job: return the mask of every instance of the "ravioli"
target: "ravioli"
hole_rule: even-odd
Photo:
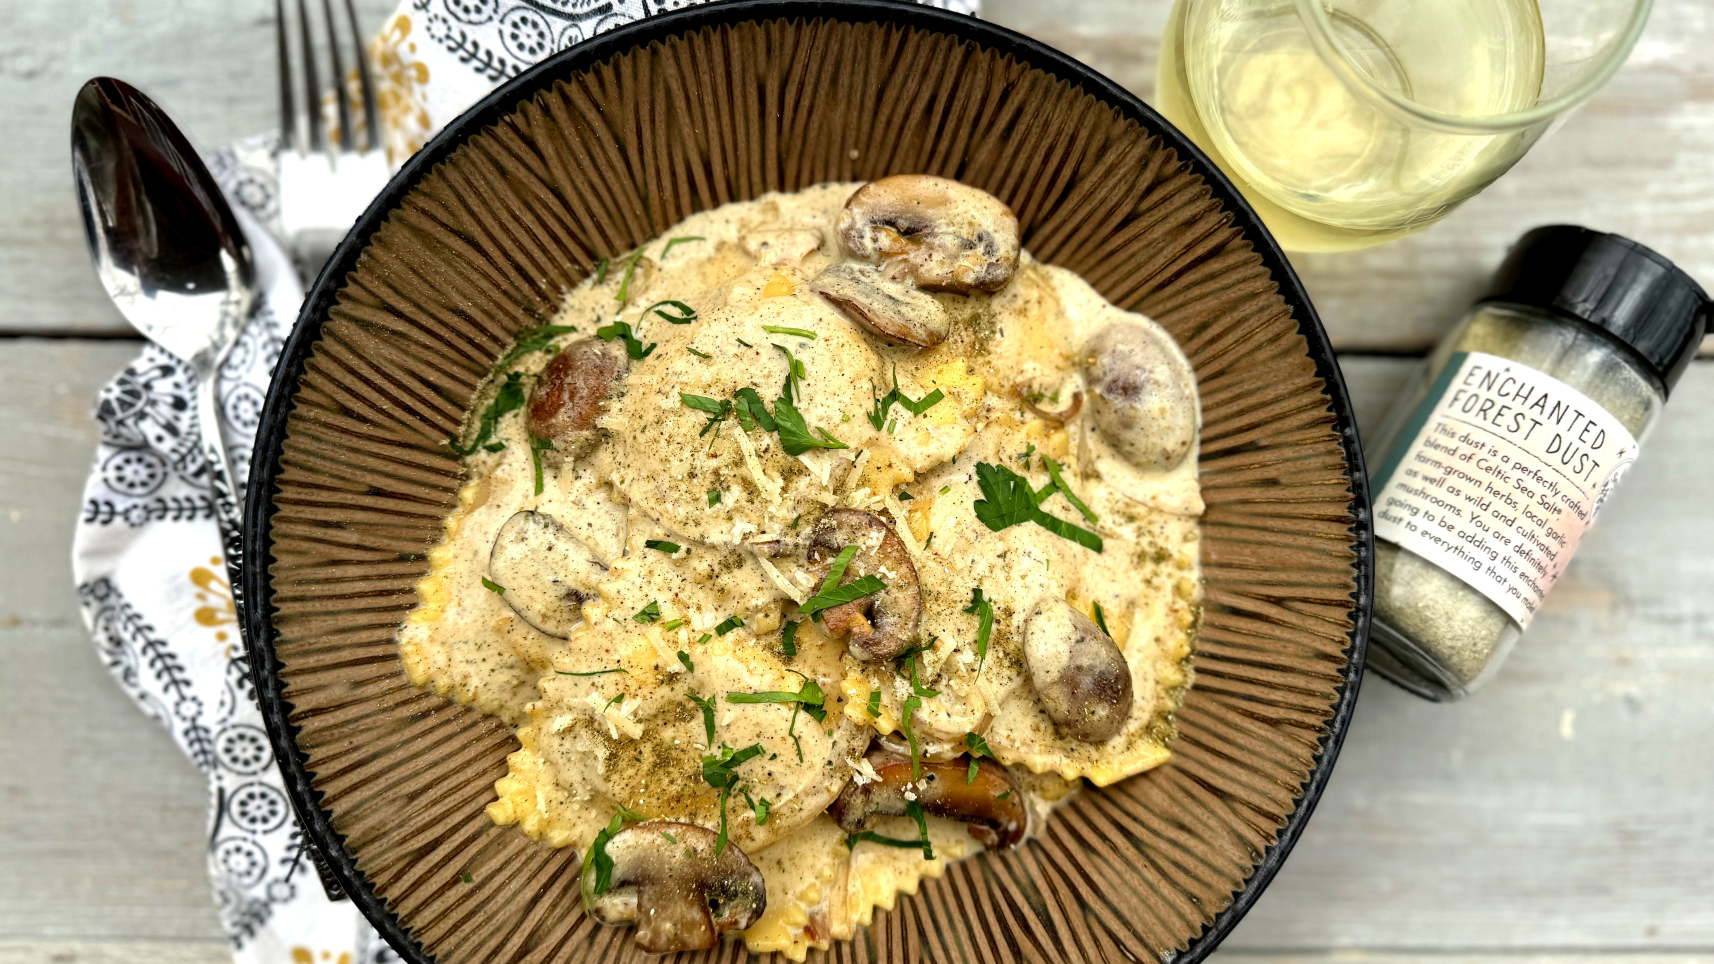
[[[1102,786],[1167,761],[1200,609],[1196,453],[1166,467],[1138,462],[1125,430],[1185,415],[1157,404],[1162,375],[1190,368],[1154,322],[1111,305],[1073,273],[1036,262],[979,219],[1004,205],[967,187],[921,178],[876,194],[893,208],[858,211],[857,184],[830,184],[696,214],[569,292],[552,330],[517,347],[483,392],[457,441],[470,473],[398,639],[411,681],[514,724],[519,739],[487,815],[548,846],[583,850],[587,873],[615,835],[654,827],[677,847],[686,827],[719,835],[710,853],[736,851],[766,894],[735,932],[753,953],[780,952],[795,960],[846,938],[955,859],[1024,839],[1085,781]],[[1105,739],[1073,739],[1024,647],[1031,613],[1049,599],[1099,622],[1098,648],[1128,700]],[[1117,327],[1159,348],[1148,407],[1094,384],[1093,336]],[[538,436],[534,401],[554,379],[568,407]],[[623,358],[611,384],[576,368],[579,356]],[[982,780],[1012,788],[965,812],[981,763]],[[956,205],[934,208],[941,190],[964,193]],[[503,558],[493,550],[503,531],[517,534]],[[922,767],[946,776],[938,790],[924,782]],[[614,913],[639,913],[632,895]]]

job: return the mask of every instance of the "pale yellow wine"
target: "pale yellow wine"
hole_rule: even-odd
[[[1189,136],[1233,179],[1284,247],[1297,251],[1341,250],[1373,244],[1409,233],[1437,220],[1509,167],[1541,132],[1540,128],[1494,135],[1442,133],[1399,122],[1355,96],[1319,58],[1291,0],[1178,0],[1171,14],[1157,82],[1155,107]],[[1545,43],[1535,0],[1369,0],[1341,3],[1332,18],[1340,40],[1370,78],[1410,100],[1459,117],[1502,114],[1533,106],[1540,93]]]

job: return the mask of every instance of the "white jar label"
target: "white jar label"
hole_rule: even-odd
[[[1521,626],[1526,626],[1571,558],[1582,534],[1639,450],[1638,441],[1610,413],[1578,390],[1540,371],[1499,356],[1477,352],[1454,353],[1372,477],[1376,537],[1409,550],[1461,578],[1507,612]]]

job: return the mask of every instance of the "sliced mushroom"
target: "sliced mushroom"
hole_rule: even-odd
[[[925,348],[940,344],[947,335],[949,322],[945,311],[933,297],[919,290],[907,280],[889,278],[883,269],[872,265],[841,262],[826,269],[811,280],[810,287],[866,331],[890,343],[912,345]]]
[[[946,762],[920,762],[920,776],[913,782],[911,759],[883,749],[875,749],[866,758],[880,779],[861,784],[849,782],[827,811],[848,834],[871,828],[877,816],[905,816],[908,799],[904,794],[911,791],[926,813],[970,824],[968,831],[988,849],[1008,849],[1017,845],[1027,833],[1029,810],[1020,785],[1008,768],[989,758],[978,759],[976,779],[969,782],[969,757]]]
[[[1103,439],[1130,464],[1141,471],[1166,471],[1179,466],[1193,449],[1201,423],[1194,372],[1167,332],[1151,324],[1115,322],[1098,331],[1083,347],[1085,379],[1091,392],[1090,413]]]
[[[608,343],[592,337],[572,341],[547,365],[535,382],[528,400],[527,424],[532,437],[555,440],[560,451],[575,454],[593,444],[604,404],[627,371],[626,353],[618,342]]]
[[[613,836],[604,848],[613,865],[609,889],[595,894],[596,876],[593,860],[585,859],[582,875],[582,894],[586,912],[602,924],[636,923],[635,943],[646,952],[661,953],[714,948],[726,931],[747,929],[760,919],[767,902],[764,876],[741,850],[730,842],[716,855],[717,833],[701,826],[671,821],[650,821],[629,826]]]
[[[1018,219],[1005,204],[988,193],[948,179],[927,175],[896,175],[868,183],[850,196],[840,217],[839,233],[847,249],[859,258],[877,262],[898,258],[908,264],[911,278],[922,289],[968,294],[977,289],[995,293],[1011,279],[1016,269],[1020,248]]]
[[[1039,602],[1028,615],[1024,632],[1024,652],[1030,675],[1044,710],[1066,736],[1085,742],[1102,743],[1118,734],[1129,717],[1133,701],[1133,684],[1130,668],[1116,643],[1084,614],[1062,599],[1050,598]]]
[[[580,539],[548,514],[526,510],[517,512],[502,525],[495,538],[490,557],[489,579],[504,590],[502,597],[528,624],[551,636],[566,638],[582,618],[581,607],[597,596],[597,585],[606,575],[609,567]]]
[[[822,625],[833,636],[849,635],[848,648],[852,655],[863,660],[890,659],[905,651],[914,642],[923,607],[922,590],[914,563],[889,522],[870,512],[839,508],[827,511],[810,530],[807,556],[810,563],[825,572],[844,548],[855,545],[859,548],[841,579],[841,585],[872,574],[887,584],[880,592],[821,611]]]

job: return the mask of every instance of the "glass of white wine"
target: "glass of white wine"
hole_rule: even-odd
[[[1652,0],[1176,0],[1164,39],[1154,106],[1208,154],[1246,196],[1283,247],[1292,251],[1344,251],[1389,241],[1435,222],[1504,173],[1549,129],[1608,80],[1624,61],[1647,20]]]

